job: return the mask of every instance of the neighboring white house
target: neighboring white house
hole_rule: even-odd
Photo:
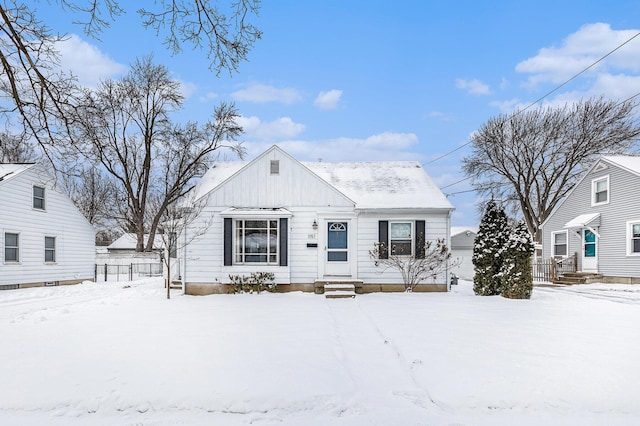
[[[458,261],[459,263],[451,269],[451,272],[455,274],[460,278],[467,280],[473,280],[474,274],[474,266],[472,261],[474,242],[478,232],[478,227],[459,227],[451,227],[451,247],[452,261]]]
[[[95,233],[93,227],[78,210],[69,198],[56,188],[54,178],[41,164],[0,164],[0,242],[2,246],[0,268],[0,289],[50,285],[73,284],[93,279],[95,263]]]
[[[604,156],[599,159],[586,173],[541,226],[543,242],[543,258],[563,258],[575,254],[578,262],[578,271],[598,273],[604,275],[603,281],[640,283],[640,157],[628,156]]]
[[[203,205],[197,219],[188,225],[184,240],[189,242],[179,253],[184,265],[182,277],[186,294],[205,294],[225,292],[230,275],[247,275],[253,272],[273,272],[280,289],[312,291],[321,283],[352,282],[363,292],[404,290],[403,281],[399,272],[388,270],[384,274],[370,254],[378,242],[405,247],[414,254],[424,241],[442,238],[449,244],[450,216],[454,208],[417,162],[301,163],[275,145],[250,162],[220,162],[206,173],[196,189],[195,199]],[[444,273],[434,282],[421,283],[415,291],[448,291],[449,273]]]

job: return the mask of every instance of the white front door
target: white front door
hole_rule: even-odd
[[[597,235],[587,228],[583,228],[582,233],[582,272],[598,272],[598,240]]]
[[[349,241],[349,221],[334,221],[328,220],[326,224],[325,276],[351,276]]]

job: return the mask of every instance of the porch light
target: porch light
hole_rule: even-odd
[[[318,228],[318,224],[316,220],[314,219],[312,226],[313,230],[317,230]]]

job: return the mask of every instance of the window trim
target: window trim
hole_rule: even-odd
[[[46,211],[46,186],[34,185],[32,187],[32,208],[35,210],[42,211]],[[35,193],[36,189],[36,188],[41,189],[42,189],[42,197],[37,197]],[[41,200],[42,206],[43,207],[37,207],[36,204],[36,200]]]
[[[20,242],[21,238],[21,234],[22,233],[8,230],[4,230],[3,233],[3,262],[6,264],[20,264],[21,260],[21,246]],[[17,260],[7,260],[6,253],[7,246],[6,241],[6,234],[12,234],[17,236],[17,246],[11,246],[10,248],[16,248],[16,254]]]
[[[281,231],[280,226],[280,217],[260,217],[256,218],[246,217],[236,217],[232,219],[232,259],[232,265],[253,265],[276,266],[280,266],[281,247],[280,240]],[[270,253],[270,238],[267,238],[266,262],[246,262],[246,250],[244,250],[244,237],[243,240],[243,252],[239,253],[238,236],[238,230],[241,229],[245,230],[246,228],[245,223],[248,221],[264,221],[268,224],[266,228],[255,228],[258,229],[267,229],[267,235],[270,235],[272,229],[271,224],[272,220],[276,222],[275,230],[276,230],[275,238],[276,244],[276,249],[274,253]],[[238,228],[238,222],[242,222],[243,224],[242,228]],[[270,257],[275,254],[275,259],[271,262]]]
[[[57,261],[57,240],[56,236],[50,235],[45,235],[44,238],[44,263],[49,264],[55,264]],[[47,239],[53,239],[53,249],[49,248],[47,248]],[[53,254],[53,260],[47,260],[47,252],[52,250]]]
[[[569,252],[569,235],[567,230],[562,230],[564,231],[555,231],[551,233],[551,257],[559,257],[557,256],[567,257]],[[565,242],[566,252],[564,255],[560,254],[556,254],[556,242],[555,237],[560,234],[564,234],[565,236]]]
[[[601,176],[597,178],[592,179],[591,184],[591,205],[596,206],[609,204],[611,196],[610,185],[610,176],[608,173],[607,175]],[[596,195],[597,183],[602,181],[606,181],[606,187],[607,197],[606,201],[596,202]]]
[[[415,253],[415,221],[409,220],[389,220],[389,248],[390,254],[395,255],[393,248],[394,244],[393,241],[400,241],[409,242],[411,247],[410,253],[406,254],[402,254],[398,256],[413,256]],[[407,238],[392,238],[392,228],[394,224],[410,224],[410,236]]]
[[[626,222],[626,255],[633,257],[640,257],[640,252],[633,252],[633,225],[640,225],[640,219],[635,220],[631,220]]]

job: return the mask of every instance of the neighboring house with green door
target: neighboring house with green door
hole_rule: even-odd
[[[425,240],[444,239],[448,245],[450,236],[450,219],[453,207],[417,161],[331,163],[327,162],[300,162],[275,145],[250,162],[219,162],[202,177],[193,196],[200,207],[196,221],[189,223],[180,240],[187,243],[177,253],[183,265],[181,277],[186,294],[222,293],[228,291],[229,275],[248,275],[253,272],[272,272],[280,290],[317,291],[319,282],[325,284],[351,282],[362,292],[405,290],[402,277],[396,270],[382,271],[369,254],[379,242],[400,248],[414,256]],[[448,291],[449,273],[443,273],[436,280],[420,284],[415,291]]]
[[[576,255],[578,271],[598,273],[604,276],[603,280],[609,282],[640,282],[640,157],[632,156],[604,156],[597,160],[541,226],[543,238],[543,257],[561,258]]]

